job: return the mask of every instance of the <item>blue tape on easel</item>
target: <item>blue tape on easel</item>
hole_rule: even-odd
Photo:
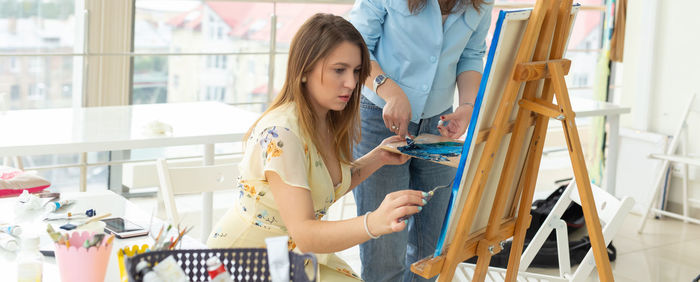
[[[462,175],[466,165],[466,161],[472,142],[483,100],[487,82],[489,77],[503,22],[507,13],[517,11],[505,11],[501,10],[499,14],[489,52],[477,95],[474,106],[474,111],[472,114],[462,151],[458,167],[452,187],[451,194],[448,204],[448,208],[442,226],[440,236],[438,240],[434,254],[434,258],[441,255],[445,239],[446,239],[448,225],[453,211],[457,195],[460,187]]]

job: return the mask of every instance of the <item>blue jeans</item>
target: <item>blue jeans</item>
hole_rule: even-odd
[[[433,254],[440,232],[450,195],[450,189],[440,189],[422,210],[409,219],[408,227],[402,231],[382,236],[378,239],[368,241],[360,245],[360,257],[362,264],[362,279],[369,282],[380,281],[432,281],[436,279],[426,280],[410,271],[410,265],[416,261]],[[382,167],[354,189],[354,194],[358,216],[377,209],[387,194],[408,188],[427,192],[435,186],[450,184],[456,173],[455,168],[419,159],[412,158],[403,165]],[[361,101],[361,110],[362,138],[360,144],[356,145],[353,152],[355,158],[361,157],[377,146],[386,138],[395,135],[383,125],[382,109],[363,97]],[[410,123],[408,130],[410,134],[416,136],[423,133],[439,135],[437,128],[439,117],[453,110],[449,109],[437,116],[420,120],[418,124]]]

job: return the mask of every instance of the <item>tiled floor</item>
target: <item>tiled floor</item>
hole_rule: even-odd
[[[636,230],[640,221],[640,215],[630,214],[625,220],[623,226],[613,240],[618,252],[617,260],[611,263],[616,281],[690,281],[700,274],[700,225],[691,224],[667,218],[660,220],[649,220],[644,231],[639,235]],[[543,158],[535,196],[541,198],[545,197],[554,189],[553,180],[570,177],[571,170],[568,164],[568,156],[566,152],[556,152],[547,155]],[[182,196],[176,198],[176,203],[185,223],[196,227],[190,235],[198,237],[200,233],[198,229],[200,200],[198,196]],[[344,201],[340,201],[334,205],[328,215],[328,220],[334,220],[356,216],[354,200],[350,194]],[[215,222],[225,212],[235,198],[233,192],[217,193],[214,199],[214,218]],[[361,270],[358,247],[354,247],[339,253],[359,274]],[[155,198],[136,198],[132,200],[148,211],[155,209]],[[557,276],[559,270],[551,269],[531,269],[529,271]],[[593,272],[588,280],[597,282],[597,275]]]

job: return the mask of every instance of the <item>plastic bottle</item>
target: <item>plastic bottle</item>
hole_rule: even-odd
[[[136,266],[135,270],[139,273],[141,274],[143,282],[163,282],[163,280],[159,277],[157,273],[153,270],[148,262],[144,260],[141,260]]]
[[[231,277],[223,264],[217,256],[213,256],[206,260],[208,273],[210,277],[210,282],[227,282],[231,281]]]
[[[40,241],[38,236],[30,236],[23,238],[21,243],[22,247],[17,259],[17,268],[18,266],[17,276],[19,282],[29,282],[42,281],[43,261],[44,257],[39,250]]]

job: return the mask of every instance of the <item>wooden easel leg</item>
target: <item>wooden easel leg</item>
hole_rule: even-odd
[[[474,274],[471,281],[484,281],[486,276],[492,255],[488,250],[488,246],[483,245],[485,244],[480,244],[477,248],[477,254],[478,258],[477,263],[475,267]]]
[[[531,223],[531,206],[541,158],[542,151],[548,123],[548,118],[544,117],[538,117],[536,123],[525,166],[525,174],[522,193],[516,221],[515,227],[507,269],[505,281],[511,282],[516,280],[525,239],[525,234]]]
[[[614,280],[603,235],[592,192],[578,133],[574,118],[575,114],[571,107],[567,89],[563,73],[559,65],[551,63],[548,66],[552,73],[552,82],[557,101],[565,117],[562,121],[562,125],[565,131],[567,143],[569,151],[584,214],[586,224],[591,241],[591,245],[598,271],[600,281],[612,281]]]
[[[545,116],[537,115],[535,126],[530,142],[524,168],[522,182],[519,186],[520,202],[511,247],[505,280],[509,282],[516,281],[524,244],[526,232],[530,225],[531,221],[530,211],[544,144],[549,118]],[[538,45],[533,56],[533,60],[546,60],[550,54],[557,56],[565,44],[561,35],[553,40],[554,34],[557,30],[555,27],[562,29],[568,26],[566,19],[571,8],[571,1],[562,2],[558,0],[551,3],[547,8],[547,13],[544,20],[538,41]],[[548,101],[552,99],[550,80],[545,80],[543,87],[542,98]],[[538,81],[531,81],[526,84],[523,99],[534,100],[528,89],[532,87],[537,90]],[[549,47],[549,42],[553,42],[551,51]]]

